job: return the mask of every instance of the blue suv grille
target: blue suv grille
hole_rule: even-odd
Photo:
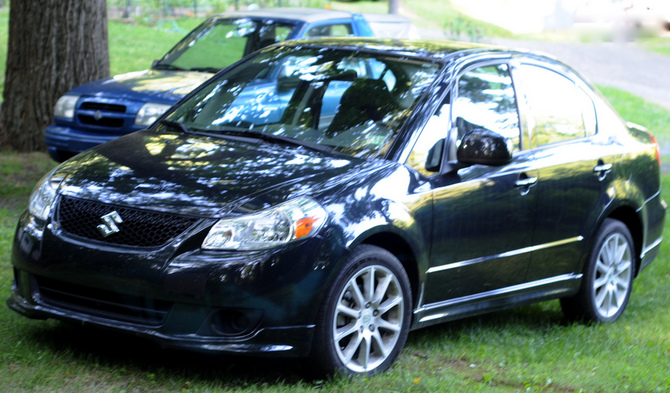
[[[126,109],[125,105],[112,104],[96,102],[83,102],[80,108],[84,110],[105,111],[110,112],[121,113],[125,113]]]
[[[95,101],[83,101],[77,110],[77,119],[80,124],[86,126],[92,126],[98,128],[114,129],[117,131],[124,128],[127,119],[129,120],[133,117],[126,114],[129,106],[122,104],[118,104]]]

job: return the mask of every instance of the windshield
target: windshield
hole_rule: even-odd
[[[228,66],[239,60],[246,55],[264,47],[287,39],[297,25],[269,20],[256,20],[248,18],[227,18],[223,19],[211,19],[200,26],[187,36],[169,52],[156,64],[155,68],[162,68],[186,70],[215,72]]]
[[[169,114],[165,120],[182,124],[191,131],[211,134],[233,132],[238,136],[242,130],[252,135],[260,133],[294,139],[331,148],[345,154],[360,157],[382,157],[396,137],[418,97],[433,79],[438,68],[437,64],[413,59],[345,50],[296,47],[265,51],[241,65],[219,77]]]

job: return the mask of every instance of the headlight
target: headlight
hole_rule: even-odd
[[[76,104],[80,96],[72,95],[64,95],[58,99],[54,109],[54,117],[60,117],[69,119],[73,119],[74,115],[75,109]]]
[[[231,250],[251,250],[268,248],[287,243],[308,236],[316,234],[325,222],[327,215],[326,211],[316,202],[309,198],[299,198],[258,213],[230,219],[223,219],[217,222],[209,232],[202,245],[202,249]]]
[[[36,185],[30,197],[28,208],[30,214],[41,221],[46,221],[49,215],[51,207],[55,199],[59,181],[52,178],[54,170],[45,175]]]
[[[135,119],[135,125],[142,126],[149,126],[159,117],[172,106],[170,105],[154,103],[145,103],[140,109]]]

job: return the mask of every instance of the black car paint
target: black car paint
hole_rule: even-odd
[[[416,140],[410,136],[425,123],[427,115],[452,88],[448,81],[462,69],[483,60],[521,58],[522,53],[471,49],[449,55],[461,47],[444,45],[448,50],[432,56],[451,67],[432,86],[437,93],[423,98],[401,131],[403,135],[383,159],[364,160],[257,141],[237,141],[171,132],[159,127],[126,136],[82,155],[64,165],[63,192],[116,205],[132,205],[198,216],[203,220],[159,250],[125,249],[87,242],[62,232],[54,222],[45,227],[42,241],[27,215],[20,218],[12,257],[17,277],[10,307],[24,315],[82,321],[148,336],[165,345],[199,350],[304,356],[309,352],[316,313],[328,288],[353,248],[361,244],[376,244],[393,252],[404,265],[412,284],[415,328],[522,303],[574,294],[580,286],[580,273],[592,235],[607,216],[619,218],[633,230],[643,268],[659,251],[649,243],[661,236],[664,209],[649,211],[649,200],[660,197],[658,178],[634,178],[631,174],[651,173],[632,166],[653,168],[655,158],[649,135],[643,132],[611,133],[603,129],[598,138],[585,138],[578,149],[588,153],[614,146],[613,170],[601,179],[592,171],[599,161],[585,158],[566,171],[556,159],[561,148],[575,149],[575,144],[517,152],[514,163],[506,166],[473,165],[426,178],[400,163]],[[329,220],[318,236],[273,249],[258,251],[201,251],[200,243],[217,217],[258,211],[300,195],[310,195],[329,211]],[[95,282],[97,290],[154,301],[175,303],[166,322],[143,325],[105,312],[65,310],[32,297],[35,276],[66,283]],[[226,333],[223,320],[231,313],[245,313],[252,325],[235,333]],[[362,41],[357,49],[405,53],[390,42]],[[432,44],[416,44],[406,56],[427,56]],[[567,237],[575,240],[559,247],[533,248],[536,244],[551,244]],[[519,189],[517,181],[538,176],[539,184]],[[579,193],[563,193],[577,177],[582,185]],[[571,217],[589,212],[586,223]],[[348,40],[322,40],[319,46]],[[622,201],[613,195],[632,195]],[[523,285],[531,279],[535,286]],[[547,230],[534,231],[536,225]]]

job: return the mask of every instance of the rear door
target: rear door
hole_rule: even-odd
[[[527,121],[536,166],[539,170],[539,180],[537,185],[538,211],[533,243],[536,249],[532,254],[527,280],[531,282],[542,279],[566,279],[566,274],[575,272],[584,250],[583,240],[590,232],[599,215],[609,201],[606,191],[614,178],[614,166],[619,159],[618,155],[611,154],[611,142],[598,136],[594,104],[581,81],[575,77],[569,78],[559,69],[539,64],[522,64],[515,68],[515,79],[524,98],[521,103],[521,110]]]

